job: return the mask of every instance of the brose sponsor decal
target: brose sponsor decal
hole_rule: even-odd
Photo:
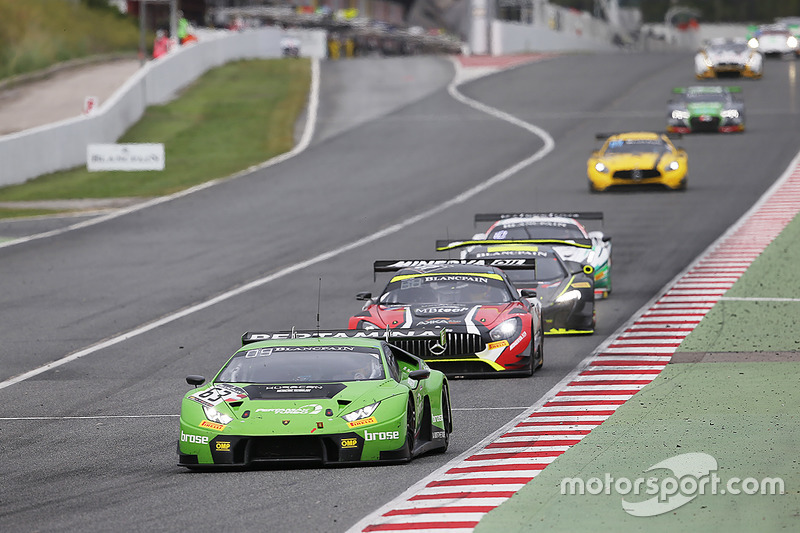
[[[220,441],[215,443],[217,452],[218,451],[229,452],[231,447],[231,442],[227,441]]]
[[[358,446],[358,442],[356,438],[343,438],[345,439],[341,439],[341,448],[355,448]]]
[[[364,434],[365,441],[386,440],[396,440],[400,438],[399,431],[381,432],[376,432],[370,433],[369,431],[365,431]]]
[[[433,423],[439,423],[443,422],[443,415],[434,415],[432,418]]]
[[[208,444],[210,439],[206,436],[201,436],[190,434],[186,434],[181,430],[181,442],[187,442],[195,444]]]

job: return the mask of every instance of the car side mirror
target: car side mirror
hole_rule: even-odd
[[[362,301],[370,300],[372,297],[371,292],[361,292],[356,294],[356,299]]]
[[[409,373],[408,377],[413,380],[419,381],[420,380],[427,379],[430,375],[430,369],[421,369],[419,370],[415,370]]]
[[[575,261],[564,261],[571,275],[572,274],[582,274],[590,275],[595,271],[591,265]]]
[[[205,382],[205,378],[203,376],[195,375],[190,375],[186,377],[186,382],[190,385],[192,385],[196,387],[201,385]]]
[[[537,294],[536,290],[527,288],[529,289],[522,289],[518,292],[520,292],[520,296],[524,298],[536,298]]]

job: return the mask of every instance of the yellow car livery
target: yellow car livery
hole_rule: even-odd
[[[606,140],[600,149],[592,153],[587,164],[587,170],[590,192],[604,191],[610,187],[651,186],[662,186],[675,190],[685,189],[688,169],[687,162],[688,158],[685,150],[676,147],[669,138],[677,135],[652,132],[629,132],[613,134],[597,134],[596,138]]]

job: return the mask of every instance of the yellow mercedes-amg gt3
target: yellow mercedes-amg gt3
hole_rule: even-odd
[[[590,192],[603,191],[611,187],[646,186],[655,186],[660,185],[675,190],[685,189],[687,184],[688,158],[686,151],[675,146],[670,139],[681,135],[653,132],[628,132],[612,134],[597,134],[596,139],[605,141],[600,149],[592,153],[587,164]]]

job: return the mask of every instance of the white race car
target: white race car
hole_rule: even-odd
[[[594,273],[595,298],[606,298],[611,291],[611,237],[606,235],[601,231],[588,231],[581,221],[598,221],[602,226],[603,212],[574,212],[572,213],[514,213],[480,214],[475,215],[475,223],[484,222],[494,222],[486,232],[474,235],[473,240],[501,241],[506,240],[525,241],[549,247],[556,251],[563,260],[591,265]],[[568,241],[560,246],[558,241]]]
[[[694,59],[695,69],[695,74],[698,79],[707,79],[727,76],[736,77],[743,77],[757,79],[763,76],[763,56],[759,51],[749,46],[745,38],[735,39],[719,38],[706,41],[703,47],[699,50]]]
[[[797,39],[786,25],[776,24],[778,25],[763,25],[758,27],[753,36],[749,39],[748,44],[751,48],[755,49],[767,56],[795,57],[800,51],[800,46]]]

